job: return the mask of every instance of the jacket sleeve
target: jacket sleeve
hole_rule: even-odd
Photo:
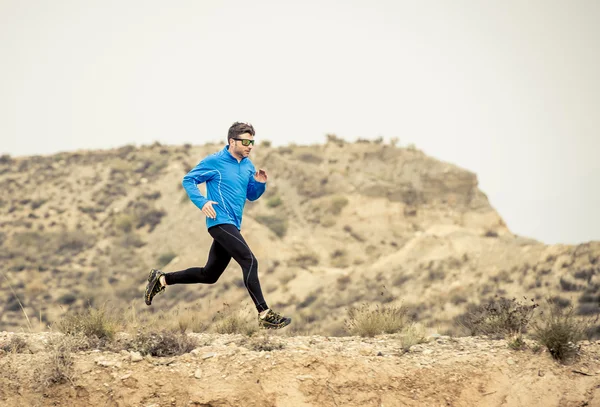
[[[208,199],[201,194],[197,186],[203,182],[207,182],[219,175],[219,174],[212,164],[210,159],[207,158],[203,160],[194,168],[184,176],[182,184],[191,201],[200,209],[208,202]]]
[[[248,185],[247,190],[247,199],[251,201],[255,201],[265,192],[266,188],[266,183],[259,182],[254,179],[255,170],[253,170],[250,176]]]

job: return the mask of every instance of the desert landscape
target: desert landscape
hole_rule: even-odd
[[[282,332],[260,331],[238,265],[233,261],[216,285],[170,286],[147,307],[142,297],[150,267],[170,271],[204,265],[211,241],[201,212],[187,198],[180,179],[206,155],[224,148],[221,144],[125,146],[110,150],[68,152],[45,156],[0,157],[0,256],[2,296],[0,300],[0,404],[12,406],[347,406],[600,406],[600,241],[574,245],[549,245],[512,233],[479,186],[476,174],[426,155],[415,147],[367,140],[347,142],[330,133],[321,145],[272,147],[268,141],[259,142],[251,160],[270,174],[266,193],[257,202],[247,202],[241,231],[258,259],[262,289],[271,308],[294,319]]]

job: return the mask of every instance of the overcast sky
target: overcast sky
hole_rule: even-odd
[[[275,145],[323,143],[327,132],[351,141],[361,138],[399,138],[401,146],[412,143],[429,155],[477,173],[482,189],[513,232],[548,243],[580,243],[600,238],[600,0],[420,1],[216,1],[0,0],[0,152],[18,156],[159,142],[173,144],[224,141],[229,125],[236,120],[254,123],[259,139],[270,139]]]

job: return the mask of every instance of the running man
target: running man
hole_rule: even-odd
[[[284,317],[268,308],[262,293],[258,277],[258,261],[240,233],[243,211],[246,200],[255,201],[266,191],[267,173],[262,169],[256,170],[249,157],[254,145],[255,130],[251,124],[236,122],[228,130],[228,145],[222,150],[205,158],[183,178],[182,184],[191,200],[206,216],[206,224],[213,241],[205,267],[194,267],[179,271],[168,273],[155,269],[151,270],[145,292],[145,303],[150,306],[154,296],[163,291],[168,285],[179,284],[215,284],[233,258],[241,266],[244,283],[258,311],[259,326],[274,329],[282,328],[290,324],[291,318]],[[197,185],[206,182],[206,198],[201,194]]]

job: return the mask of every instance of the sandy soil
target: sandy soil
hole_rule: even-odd
[[[250,338],[240,335],[194,334],[200,345],[190,353],[174,357],[144,357],[126,350],[115,352],[95,350],[72,353],[74,374],[71,382],[43,386],[43,380],[52,362],[47,343],[59,334],[21,334],[28,344],[20,353],[5,352],[0,355],[0,405],[5,406],[137,406],[144,407],[177,406],[230,407],[349,406],[363,407],[424,406],[485,407],[490,406],[558,406],[565,407],[600,406],[600,342],[583,342],[577,359],[567,364],[556,363],[545,350],[534,352],[532,342],[525,351],[510,350],[506,341],[483,338],[453,338],[435,335],[426,343],[412,346],[409,351],[404,352],[401,338],[393,335],[373,338],[345,337],[300,337],[260,336]],[[6,342],[13,333],[0,333],[0,340]]]

